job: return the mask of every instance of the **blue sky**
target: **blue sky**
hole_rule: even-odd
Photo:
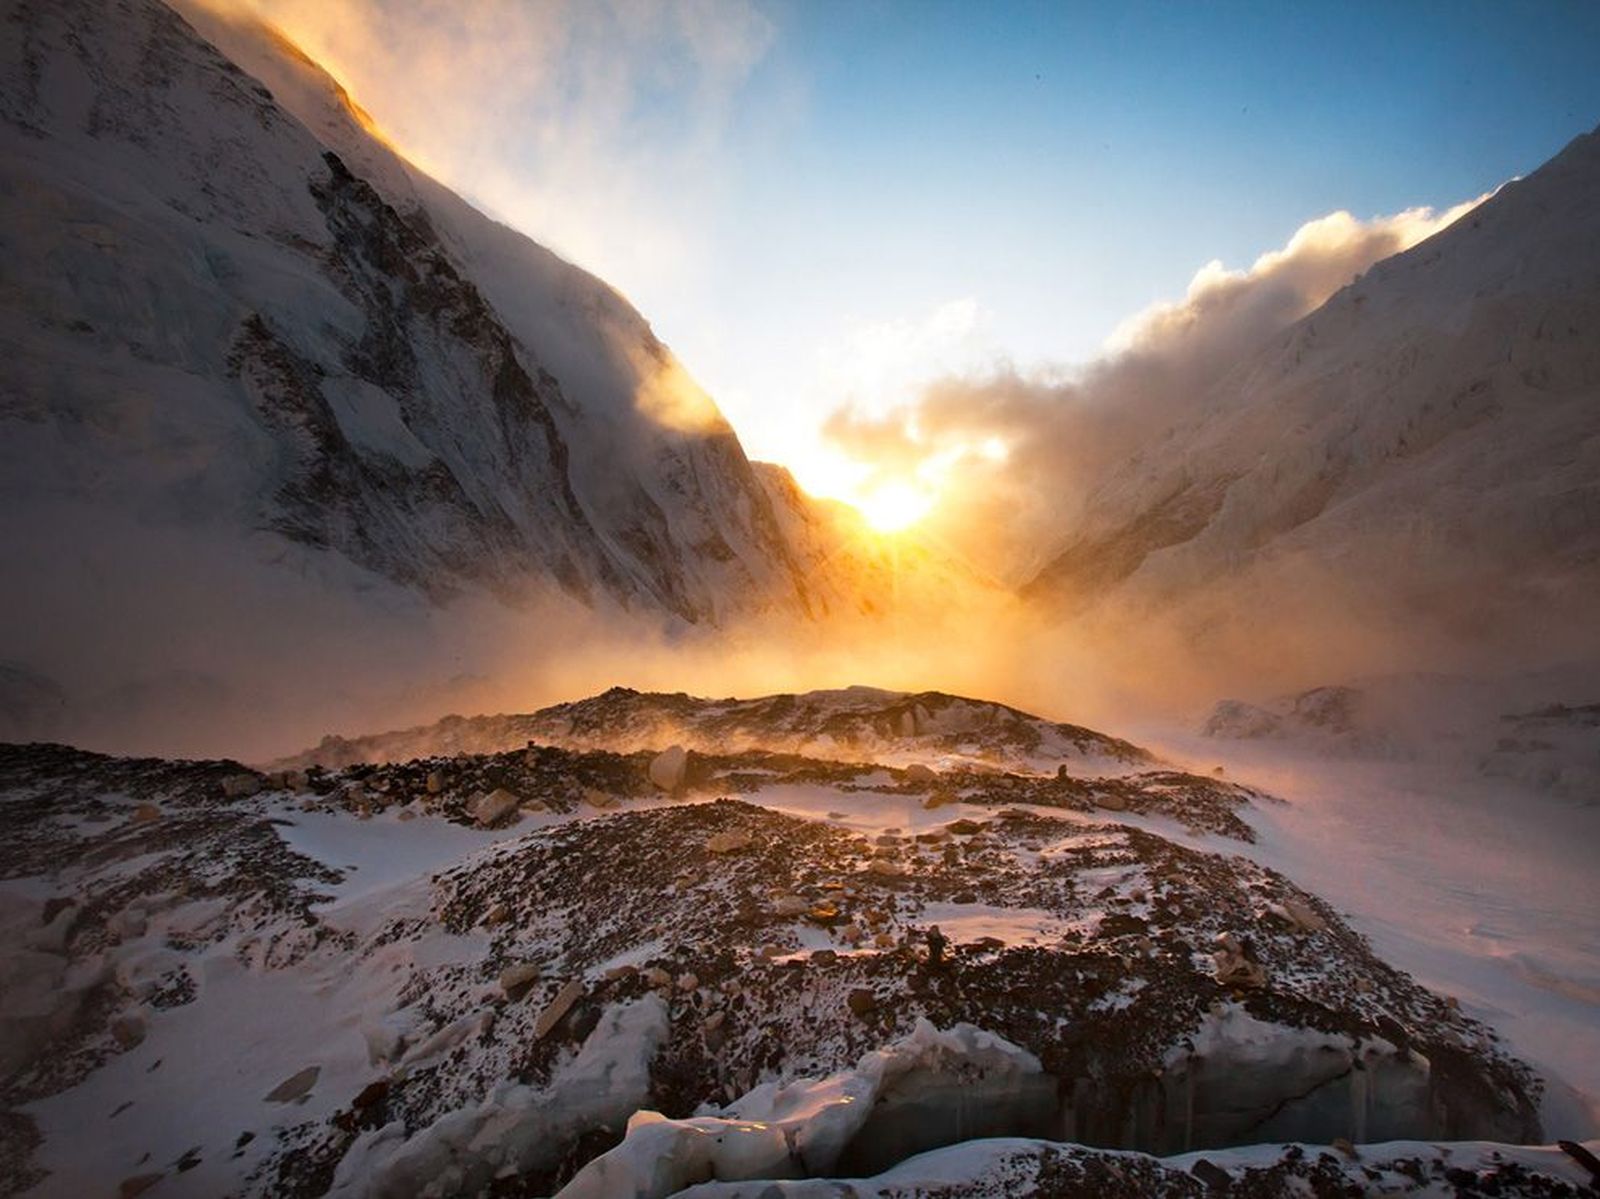
[[[464,194],[612,282],[631,297],[730,416],[753,455],[815,465],[821,419],[846,401],[872,411],[903,400],[921,378],[1009,357],[1023,367],[1090,360],[1120,323],[1159,299],[1180,298],[1195,271],[1215,258],[1236,269],[1286,242],[1302,223],[1340,208],[1364,218],[1467,200],[1533,168],[1600,121],[1600,3],[846,3],[841,0],[700,0],[690,3],[351,0],[335,25],[315,0],[255,0],[331,67],[406,149]]]
[[[670,294],[635,298],[729,411],[756,453],[776,454],[820,406],[850,398],[869,408],[887,397],[837,394],[850,372],[823,381],[808,376],[807,355],[845,342],[864,323],[923,320],[945,302],[973,299],[986,319],[977,353],[1005,352],[1021,363],[1086,360],[1121,320],[1159,298],[1179,296],[1196,269],[1215,257],[1236,268],[1284,242],[1305,221],[1341,207],[1363,217],[1466,200],[1534,167],[1600,120],[1600,5],[1464,4],[1129,4],[1125,5],[792,3],[771,11],[777,31],[729,129],[726,213],[709,269],[681,309]],[[793,420],[772,420],[772,409],[788,406]]]

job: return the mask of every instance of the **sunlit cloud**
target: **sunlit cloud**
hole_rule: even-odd
[[[890,480],[862,492],[855,502],[870,526],[880,533],[892,533],[902,531],[924,518],[931,509],[936,498],[931,491],[904,480]]]
[[[839,341],[820,347],[815,354],[818,384],[831,395],[864,412],[883,412],[911,401],[926,382],[947,374],[971,370],[994,353],[987,336],[992,319],[972,296],[942,302],[918,317],[865,321],[854,325]]]
[[[1196,272],[1183,299],[1154,304],[1118,326],[1102,357],[1082,367],[1042,364],[1024,371],[994,355],[984,367],[925,381],[911,399],[876,409],[853,403],[837,408],[823,426],[833,450],[867,465],[858,485],[865,492],[885,478],[918,479],[938,500],[926,519],[983,569],[1020,581],[1063,540],[1082,511],[1086,496],[1135,451],[1185,417],[1227,370],[1377,262],[1430,237],[1483,201],[1486,196],[1440,211],[1420,207],[1366,221],[1340,211],[1304,224],[1282,248],[1263,253],[1248,269],[1229,270],[1215,260]]]
[[[930,384],[941,377],[981,370],[998,359],[991,335],[992,317],[972,296],[937,303],[919,316],[857,321],[842,336],[819,347],[812,355],[809,410],[830,413],[813,426],[809,440],[790,444],[785,462],[811,494],[842,499],[861,508],[876,526],[887,520],[901,528],[926,515],[936,500],[939,484],[950,463],[939,451],[927,453],[896,428],[883,425],[884,435],[870,446],[871,430],[893,414],[907,411]],[[847,449],[829,432],[834,422],[850,422],[862,437]],[[892,510],[901,515],[897,518],[874,518],[872,513]]]
[[[1183,300],[1158,302],[1123,322],[1107,342],[1109,354],[1145,351],[1163,353],[1190,339],[1232,349],[1235,337],[1249,341],[1265,328],[1277,328],[1305,315],[1374,262],[1405,250],[1433,235],[1488,198],[1487,194],[1442,211],[1422,206],[1364,222],[1342,210],[1303,224],[1283,247],[1261,254],[1248,269],[1230,270],[1214,259],[1194,274]]]

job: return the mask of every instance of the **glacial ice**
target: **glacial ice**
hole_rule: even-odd
[[[574,1137],[598,1127],[621,1127],[645,1100],[649,1086],[649,1063],[669,1030],[667,1006],[657,995],[608,1008],[575,1057],[559,1071],[548,1088],[503,1083],[479,1106],[450,1112],[407,1140],[404,1124],[398,1120],[359,1137],[342,1158],[329,1193],[347,1199],[400,1199],[421,1194],[474,1194],[507,1168],[528,1173],[547,1164],[546,1159]]]

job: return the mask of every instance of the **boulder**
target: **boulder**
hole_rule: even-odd
[[[149,802],[143,802],[136,807],[130,818],[131,822],[135,824],[144,824],[160,819],[162,814],[160,808]]]
[[[1265,968],[1253,959],[1233,934],[1224,932],[1217,937],[1217,950],[1213,954],[1214,976],[1219,984],[1238,989],[1257,989],[1265,986],[1267,979]]]
[[[852,988],[848,994],[846,1003],[850,1011],[858,1017],[865,1017],[874,1011],[877,1006],[877,997],[871,989],[865,988]]]
[[[440,794],[445,788],[445,778],[442,771],[434,770],[427,775],[425,782],[426,791],[430,794]]]
[[[1190,1167],[1190,1174],[1209,1190],[1225,1193],[1233,1188],[1233,1177],[1225,1170],[1204,1158],[1200,1158]]]
[[[249,773],[238,773],[224,778],[221,782],[221,789],[224,796],[230,798],[248,797],[257,794],[261,789],[262,784],[259,776]]]
[[[509,997],[516,998],[524,994],[532,983],[538,980],[541,972],[538,964],[531,962],[521,962],[508,967],[501,972],[498,981],[503,992]]]
[[[583,792],[582,799],[585,804],[598,810],[608,810],[617,808],[621,806],[621,802],[616,796],[592,787],[586,787]]]
[[[847,923],[849,918],[840,911],[833,903],[825,901],[812,906],[805,914],[806,919],[813,923],[826,927]]]
[[[746,829],[724,831],[714,835],[707,840],[705,849],[714,854],[724,854],[748,847],[752,843],[753,837]]]
[[[475,821],[481,827],[492,827],[517,811],[520,801],[515,794],[503,788],[497,788],[479,801],[475,809]]]
[[[531,1037],[536,1041],[543,1039],[567,1013],[584,993],[584,982],[579,978],[566,983],[535,1020]]]
[[[681,790],[686,775],[688,755],[686,750],[680,745],[675,745],[657,755],[649,762],[648,775],[651,783],[661,790],[671,794]]]
[[[1312,907],[1303,901],[1291,897],[1278,904],[1271,904],[1269,911],[1297,931],[1305,933],[1313,933],[1323,930],[1326,926],[1326,920]]]
[[[907,780],[917,782],[931,782],[939,779],[939,774],[927,765],[920,763],[914,763],[907,766],[904,770],[904,774]]]

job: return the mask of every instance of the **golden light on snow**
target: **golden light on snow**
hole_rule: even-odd
[[[639,384],[635,396],[635,402],[640,411],[663,426],[683,432],[702,434],[726,430],[726,423],[713,401],[674,357],[651,346],[651,353],[630,352],[639,372]]]
[[[879,485],[855,499],[854,503],[872,528],[879,533],[892,533],[902,531],[925,517],[934,505],[935,497],[932,493],[913,484],[901,481],[891,481]]]

